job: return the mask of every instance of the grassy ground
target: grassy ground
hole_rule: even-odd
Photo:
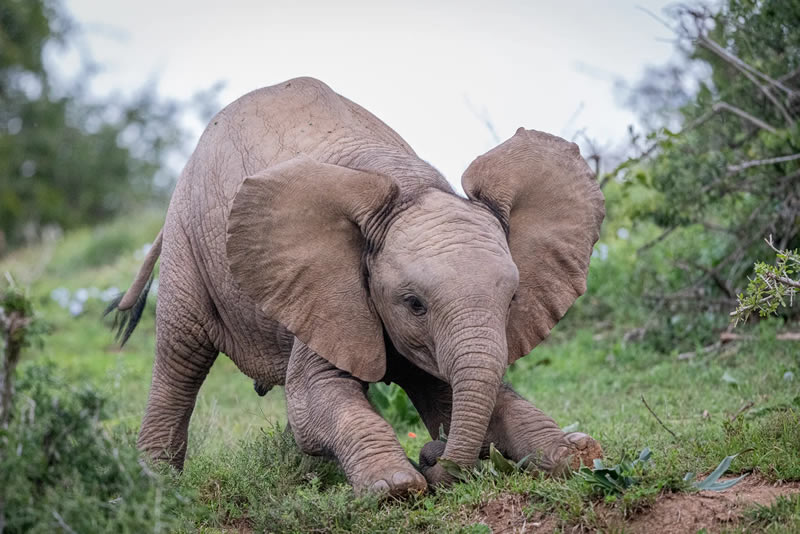
[[[155,476],[158,491],[143,494],[143,506],[154,508],[154,531],[217,532],[227,530],[293,532],[328,531],[371,531],[487,532],[486,515],[497,515],[491,506],[498,501],[515,505],[513,523],[550,529],[626,530],[636,518],[646,516],[661,497],[692,490],[682,479],[686,472],[709,473],[725,456],[752,449],[733,460],[730,473],[747,473],[765,482],[800,481],[800,343],[774,340],[777,331],[787,326],[767,321],[740,332],[752,338],[679,361],[676,350],[666,353],[645,342],[623,341],[626,325],[586,320],[589,302],[579,302],[577,310],[558,326],[549,340],[509,370],[507,378],[521,393],[564,425],[590,434],[603,443],[610,465],[649,446],[653,456],[647,468],[635,475],[639,482],[620,495],[605,495],[577,477],[555,481],[530,472],[495,476],[487,466],[452,488],[398,502],[381,502],[374,498],[355,499],[335,464],[301,455],[280,429],[285,420],[283,392],[278,388],[260,399],[249,382],[225,356],[220,356],[201,392],[190,429],[189,458],[182,476],[167,471]],[[0,273],[9,271],[18,283],[29,286],[32,299],[53,328],[43,347],[29,349],[21,373],[46,360],[52,362],[61,384],[90,384],[111,403],[99,424],[113,434],[115,447],[130,449],[145,405],[153,356],[155,298],[151,299],[142,322],[124,350],[117,349],[106,325],[100,323],[104,290],[127,287],[140,264],[143,246],[154,238],[161,223],[160,213],[143,213],[133,224],[127,220],[69,235],[57,243],[24,250],[0,261]],[[739,521],[721,525],[734,531],[800,532],[800,500],[789,497],[771,506],[745,508]],[[411,458],[430,437],[400,402],[387,412]],[[594,261],[591,283],[605,288],[590,298],[603,298],[626,274],[607,262]],[[50,514],[36,528],[44,532],[61,524]],[[645,408],[642,396],[672,434]],[[70,506],[54,497],[53,511]],[[624,243],[610,253],[625,252]],[[66,511],[58,515],[69,525]],[[163,491],[177,497],[166,500]]]

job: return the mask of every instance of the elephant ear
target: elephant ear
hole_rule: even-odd
[[[516,297],[511,306],[507,332],[510,363],[527,354],[544,339],[578,297],[585,292],[590,256],[605,213],[603,196],[593,174],[581,156],[577,145],[547,133],[520,128],[513,137],[473,161],[462,176],[462,185],[469,198],[483,203],[496,214],[507,233],[511,255],[519,270],[520,281]]]
[[[336,366],[363,380],[378,381],[385,373],[386,361],[382,324],[370,301],[362,268],[362,255],[371,245],[367,238],[371,220],[386,213],[398,188],[392,179],[384,175],[358,171],[339,166],[319,163],[301,155],[245,178],[234,198],[228,221],[226,249],[231,272],[243,291],[254,298],[261,310],[269,317],[281,323],[307,346]]]

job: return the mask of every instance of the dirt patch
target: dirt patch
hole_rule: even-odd
[[[743,512],[754,505],[770,505],[778,496],[800,493],[800,483],[795,482],[778,485],[772,484],[757,474],[751,474],[734,487],[723,492],[671,493],[661,495],[651,507],[627,519],[622,517],[617,509],[605,508],[602,504],[596,508],[598,519],[609,529],[623,529],[627,532],[673,534],[694,533],[702,529],[712,533],[734,526],[743,518]],[[557,518],[541,514],[526,518],[524,511],[529,501],[524,495],[503,494],[483,505],[478,510],[476,520],[489,526],[494,534],[541,533],[554,531],[560,526]],[[575,532],[584,531],[580,526],[576,526]]]
[[[476,522],[484,523],[489,526],[493,534],[542,533],[553,532],[559,524],[554,517],[546,517],[542,514],[538,514],[529,519],[523,511],[529,502],[525,496],[517,494],[502,494],[479,508]]]
[[[696,532],[701,529],[705,529],[709,532],[716,532],[724,528],[731,527],[740,521],[745,510],[754,505],[771,505],[779,495],[788,495],[800,492],[800,483],[790,483],[779,485],[770,484],[758,475],[751,474],[734,487],[722,492],[705,491],[697,493],[666,494],[661,496],[652,507],[625,522],[626,528],[633,532],[659,532],[665,534],[676,534],[690,532]]]

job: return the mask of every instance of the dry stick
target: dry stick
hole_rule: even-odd
[[[749,401],[743,405],[730,419],[731,423],[735,421],[739,416],[754,406],[754,401]]]
[[[641,399],[645,406],[648,410],[662,427],[673,436],[673,438],[677,440],[676,434],[665,425],[654,411],[650,407],[645,399],[643,395],[641,395]]]

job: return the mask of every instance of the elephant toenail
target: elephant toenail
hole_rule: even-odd
[[[372,484],[370,488],[371,491],[377,493],[384,493],[390,490],[389,484],[385,480],[381,479]]]
[[[407,487],[413,485],[415,480],[411,473],[404,471],[396,472],[392,477],[392,482],[395,487]]]

